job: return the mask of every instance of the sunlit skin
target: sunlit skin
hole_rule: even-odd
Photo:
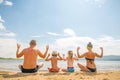
[[[32,69],[36,67],[37,63],[37,56],[42,57],[40,58],[45,58],[47,54],[49,47],[47,44],[46,49],[46,50],[44,54],[40,51],[41,50],[35,49],[35,46],[37,45],[30,45],[30,47],[23,49],[19,54],[20,46],[21,48],[20,44],[17,44],[17,46],[16,57],[19,58],[23,56],[24,56],[24,62],[22,66],[23,66],[24,69]],[[42,66],[43,68],[43,63],[41,64],[39,64],[40,69]],[[19,69],[20,67],[21,65],[19,65]]]
[[[63,60],[66,61],[67,61],[67,67],[75,67],[73,66],[74,60],[78,60],[78,57],[75,55],[76,56],[71,58],[72,55],[73,57],[73,52],[71,50],[70,55],[68,52],[68,57],[65,58],[65,55],[63,53]],[[69,70],[65,69],[62,69],[63,72],[67,72]]]
[[[87,47],[88,52],[84,52],[86,53],[80,55],[80,52],[79,54],[80,47],[77,47],[77,54],[79,58],[83,58],[84,57],[92,59],[95,59],[95,57],[102,58],[103,56],[103,49],[104,48],[100,47],[101,53],[101,55],[97,54],[99,53],[93,52],[91,47]],[[78,63],[79,68],[84,71],[89,72],[89,68],[88,70],[87,67],[85,67],[88,66],[88,67],[92,68],[96,68],[96,66],[93,60],[91,65],[90,61],[86,60],[86,65],[87,66],[84,66],[82,64]]]
[[[58,60],[62,60],[62,58],[58,52],[57,56],[53,56],[50,58],[50,54],[48,54],[47,58],[45,59],[46,61],[51,61],[51,67],[48,67],[48,69],[50,71],[50,69],[52,68],[52,69],[58,70],[61,69],[58,67]],[[57,57],[58,56],[58,57]]]

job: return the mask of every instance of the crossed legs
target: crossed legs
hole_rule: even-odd
[[[86,72],[90,72],[87,68],[87,67],[82,65],[82,64],[79,63],[77,64],[78,66],[81,70]]]

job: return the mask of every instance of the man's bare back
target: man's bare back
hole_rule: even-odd
[[[47,54],[49,47],[47,44],[46,49],[46,50],[44,54],[41,53],[40,50],[36,49],[35,50],[36,42],[35,40],[31,40],[30,45],[30,47],[28,48],[26,48],[19,53],[20,45],[21,44],[17,44],[17,46],[16,57],[19,58],[23,56],[24,56],[24,60],[23,65],[19,65],[19,67],[21,70],[30,69],[35,69],[36,67],[39,68],[37,67],[41,68],[43,65],[44,64],[37,65],[37,56],[42,57],[40,58],[45,58]],[[22,72],[23,72],[23,71],[22,70]]]

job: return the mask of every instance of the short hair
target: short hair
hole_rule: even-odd
[[[36,40],[31,40],[30,43],[30,45],[36,45]]]
[[[53,51],[52,54],[52,56],[56,56],[57,58],[57,51]]]

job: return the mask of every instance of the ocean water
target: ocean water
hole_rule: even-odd
[[[0,71],[9,71],[16,72],[20,72],[19,67],[18,69],[18,65],[23,63],[23,60],[0,60]],[[120,70],[120,61],[113,61],[109,60],[111,61],[107,60],[97,60],[95,61],[97,68],[97,70]],[[44,64],[43,68],[39,69],[42,70],[47,70],[48,67],[51,67],[50,61],[40,60],[38,60],[38,64],[41,62],[45,63]],[[79,60],[74,62],[74,66],[76,71],[79,71],[80,70],[78,66],[77,67],[77,63],[79,63],[79,62],[84,65],[86,64],[85,60],[84,59],[80,60],[82,59]],[[60,68],[67,68],[67,65],[66,61],[58,61],[58,64]]]

